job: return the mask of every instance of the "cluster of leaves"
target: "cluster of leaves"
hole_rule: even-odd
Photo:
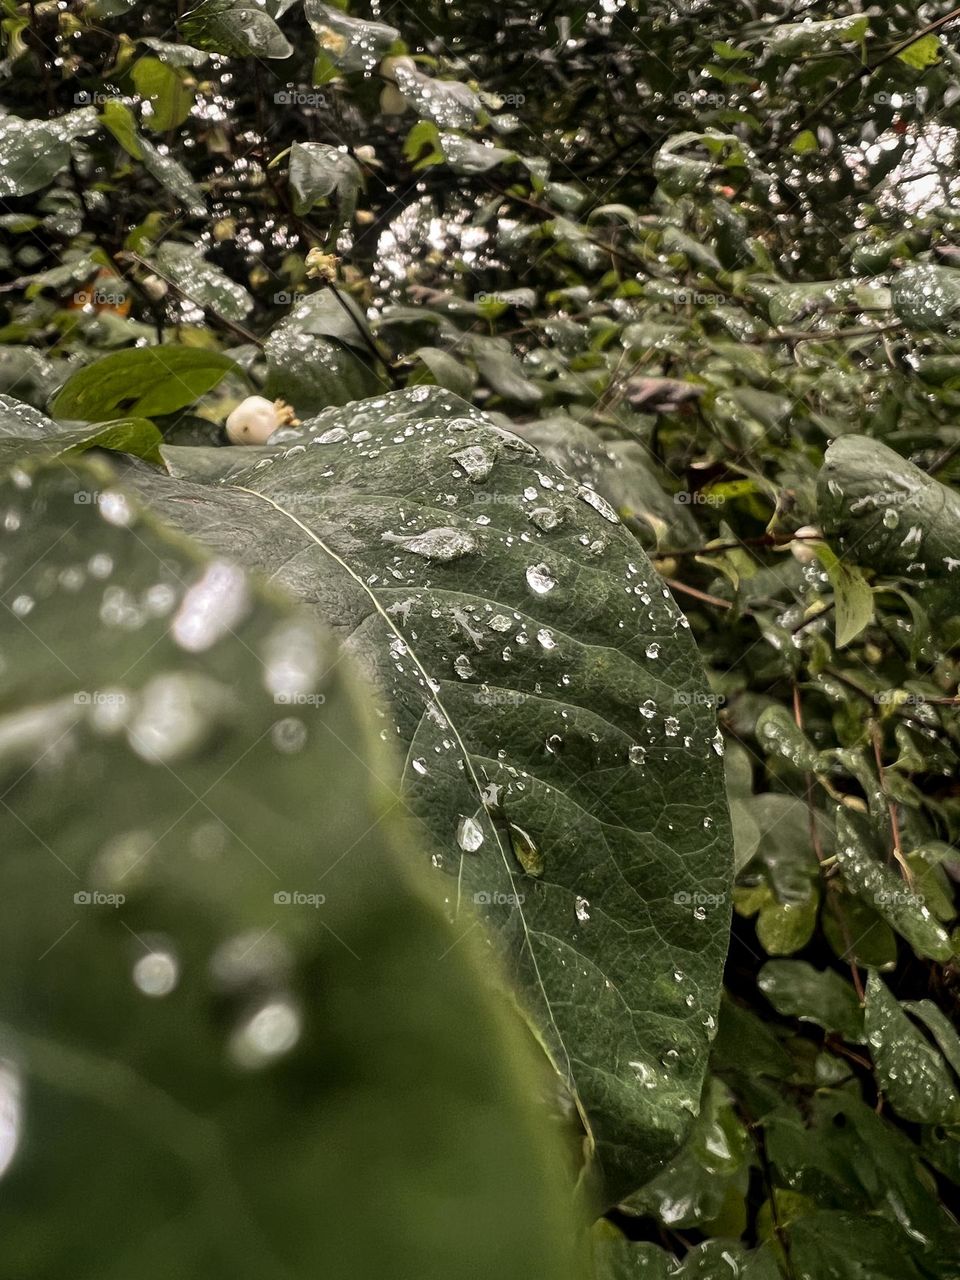
[[[594,1236],[596,1275],[955,1278],[960,1231],[950,1209],[960,1177],[960,1040],[957,1035],[958,671],[960,278],[955,182],[960,73],[950,4],[799,4],[510,4],[483,14],[444,3],[359,5],[205,0],[189,13],[126,0],[20,7],[7,0],[7,116],[0,117],[4,300],[0,363],[6,458],[108,447],[127,493],[200,542],[282,582],[339,632],[384,699],[382,736],[399,740],[407,760],[388,783],[420,824],[432,865],[455,875],[451,911],[476,899],[535,1035],[557,1072],[556,1125],[586,1139],[593,1201],[610,1211]],[[252,388],[288,401],[300,419],[260,450],[223,449],[225,415]],[[737,884],[725,864],[730,838],[710,738],[720,720]],[[724,1004],[715,1003],[731,905],[734,911]],[[686,612],[680,619],[645,554]]]

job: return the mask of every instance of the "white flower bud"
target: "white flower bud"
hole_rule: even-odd
[[[231,443],[237,445],[259,445],[265,443],[270,436],[281,424],[281,416],[275,404],[261,396],[254,395],[247,398],[232,411],[226,420],[226,433]]]
[[[157,302],[163,299],[168,293],[168,285],[162,280],[154,274],[149,274],[141,281],[141,287],[143,291],[151,301]]]
[[[790,543],[790,550],[794,558],[800,563],[805,565],[813,563],[818,559],[817,554],[812,544],[813,540],[822,538],[822,532],[817,526],[807,525],[796,530],[795,540]]]

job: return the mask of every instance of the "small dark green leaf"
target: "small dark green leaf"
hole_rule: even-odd
[[[128,409],[131,416],[148,417],[170,413],[193,403],[215,387],[228,372],[239,373],[239,368],[229,357],[217,352],[185,347],[164,346],[126,350],[103,357],[72,375],[54,399],[53,411],[63,417],[97,421],[109,420],[120,408]]]
[[[782,1015],[816,1023],[826,1030],[838,1032],[852,1042],[862,1041],[863,1035],[863,1013],[852,985],[832,970],[818,971],[805,961],[771,960],[764,965],[758,977],[758,985],[776,1010]]]
[[[293,48],[273,19],[262,9],[241,0],[202,0],[201,4],[184,16],[180,23],[181,32],[185,40],[198,48],[238,58],[254,56],[276,59],[287,59],[293,52]]]
[[[913,1024],[876,973],[871,973],[867,985],[865,1027],[867,1039],[874,1061],[878,1084],[897,1114],[907,1120],[925,1124],[960,1124],[960,1100],[956,1081],[951,1075],[941,1054]]]

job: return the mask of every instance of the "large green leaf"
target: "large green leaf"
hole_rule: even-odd
[[[5,542],[0,731],[4,836],[0,873],[0,1091],[3,1119],[0,1272],[27,1280],[160,1280],[164,1277],[305,1280],[327,1273],[349,1280],[395,1275],[427,1280],[573,1279],[575,1251],[570,1197],[545,1120],[529,1111],[531,1062],[517,1020],[487,989],[472,939],[446,923],[400,846],[399,814],[370,715],[343,659],[308,621],[224,560],[212,560],[138,511],[104,467],[28,464],[3,486],[3,508],[21,515]],[[98,506],[76,505],[77,492],[100,489]]]
[[[843,548],[854,561],[882,571],[904,575],[916,581],[935,580],[940,584],[944,600],[954,609],[960,600],[960,496],[882,443],[864,436],[846,435],[835,440],[827,450],[818,480],[817,495],[819,513],[826,529],[837,534]]]
[[[613,1195],[633,1190],[675,1149],[698,1106],[706,1052],[713,1033],[728,924],[732,843],[724,799],[719,733],[687,623],[606,500],[550,465],[535,449],[443,390],[422,387],[323,413],[291,444],[260,454],[252,467],[211,488],[177,479],[141,481],[143,494],[181,526],[286,584],[349,637],[349,646],[386,698],[382,733],[406,752],[401,786],[423,825],[423,854],[445,877],[449,910],[471,928],[473,902],[481,906],[539,1036],[560,1073],[582,1100]],[[233,473],[235,450],[198,450],[198,479],[215,479],[217,451]],[[189,449],[177,450],[178,473],[189,474]]]
[[[111,418],[118,408],[128,409],[131,416],[146,417],[169,413],[193,403],[218,384],[228,372],[240,372],[233,359],[218,352],[185,347],[164,346],[124,350],[103,357],[73,374],[54,398],[53,411],[61,416],[97,421]]]
[[[96,448],[115,450],[158,462],[162,460],[159,451],[162,436],[154,424],[144,418],[126,418],[108,422],[66,428],[31,407],[6,395],[0,395],[0,466],[7,466],[26,456],[51,459]]]

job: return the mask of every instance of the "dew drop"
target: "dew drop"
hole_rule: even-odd
[[[460,848],[466,852],[476,852],[483,842],[484,836],[482,828],[477,820],[471,816],[461,817],[457,831],[457,842]]]
[[[176,987],[179,977],[179,965],[174,955],[170,951],[155,950],[137,960],[133,970],[133,982],[143,994],[158,998],[170,994]]]
[[[609,502],[594,490],[584,486],[579,486],[576,495],[589,505],[610,523],[619,524],[620,520],[616,512]]]
[[[468,657],[464,654],[460,654],[454,661],[453,665],[456,673],[461,680],[469,680],[474,674],[474,668]]]
[[[234,1060],[241,1066],[253,1069],[264,1066],[290,1051],[300,1039],[302,1024],[300,1013],[290,1000],[281,999],[265,1004],[240,1027],[232,1038],[231,1051]]]
[[[414,535],[399,535],[389,532],[381,534],[381,540],[386,543],[396,545],[403,550],[426,559],[447,563],[477,551],[477,539],[471,533],[449,526],[443,526]]]
[[[552,576],[549,566],[544,563],[528,566],[525,575],[528,586],[537,594],[546,594],[556,586],[556,579]]]

